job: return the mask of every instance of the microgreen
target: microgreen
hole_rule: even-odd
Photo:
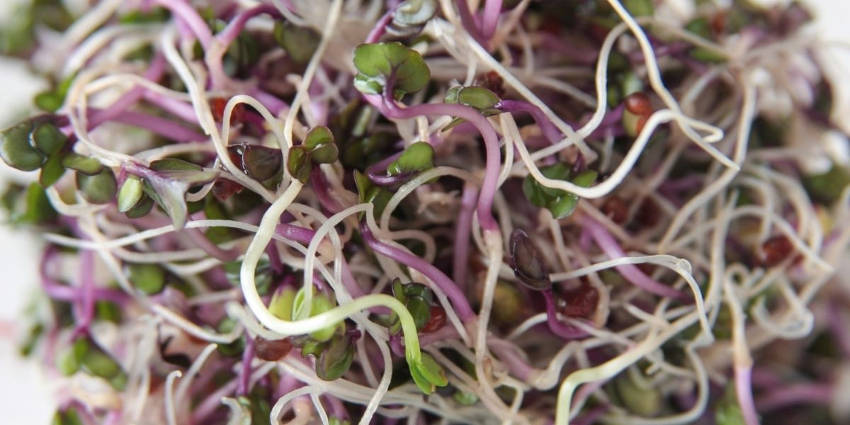
[[[425,171],[434,167],[434,149],[428,142],[417,142],[412,144],[400,155],[398,159],[392,162],[387,168],[388,175],[397,175],[411,173],[415,173]]]
[[[562,190],[545,187],[529,175],[523,183],[523,192],[528,200],[536,206],[547,208],[552,214],[555,219],[559,219],[569,216],[575,209],[579,200],[578,196]],[[570,169],[562,163],[561,163],[539,169],[543,175],[551,179],[568,180],[571,175]],[[588,170],[577,174],[572,178],[572,182],[579,186],[588,187],[596,180],[597,174],[594,170]]]
[[[354,64],[358,71],[354,81],[355,87],[363,93],[376,94],[382,93],[386,84],[391,83],[394,90],[393,95],[402,95],[419,91],[426,86],[430,78],[430,71],[419,53],[397,42],[362,44],[354,50]]]

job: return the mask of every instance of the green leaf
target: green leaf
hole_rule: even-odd
[[[702,47],[695,47],[689,53],[692,58],[702,62],[716,64],[724,63],[728,60],[727,56],[716,50],[706,48]]]
[[[304,140],[303,145],[309,149],[312,150],[322,145],[334,143],[334,135],[328,127],[324,126],[318,126],[311,129],[307,134]]]
[[[424,88],[430,79],[430,72],[422,56],[417,52],[397,42],[361,44],[354,51],[354,63],[359,72],[355,78],[355,87],[362,92],[373,94],[381,93],[385,84],[392,78],[394,90],[402,94],[415,92]]]
[[[83,174],[79,172],[76,175],[76,184],[79,191],[83,198],[90,203],[95,204],[103,204],[111,202],[115,196],[117,188],[117,183],[111,169],[106,168],[98,174],[91,176]]]
[[[433,162],[434,152],[433,148],[428,142],[417,142],[412,144],[401,154],[399,158],[391,163],[387,168],[388,174],[393,175],[425,171],[434,167],[434,160]]]
[[[719,401],[718,399],[715,409],[715,421],[716,425],[745,425],[746,423],[742,412],[737,400],[736,392],[733,384],[728,383],[723,395]]]
[[[75,153],[68,153],[62,160],[62,164],[65,168],[69,168],[75,170],[80,173],[92,176],[100,173],[104,168],[103,166],[97,159],[83,156]]]
[[[804,185],[810,196],[815,200],[822,203],[830,204],[836,201],[841,195],[846,186],[850,185],[850,169],[840,165],[833,165],[831,169],[824,173],[806,176],[803,179]]]
[[[287,287],[276,291],[271,300],[268,308],[271,314],[280,319],[285,320],[292,320],[292,311],[296,292],[292,289]]]
[[[435,0],[406,0],[399,5],[394,12],[392,21],[393,25],[401,27],[420,26],[424,25],[428,21],[435,15],[437,8]]]
[[[43,153],[49,156],[59,152],[65,145],[67,141],[67,137],[53,124],[48,121],[37,126],[30,135],[31,139],[31,144]]]
[[[51,425],[84,425],[75,407],[71,406],[63,410],[58,410],[55,414],[52,421],[51,420]]]
[[[252,178],[261,182],[269,179],[275,176],[280,170],[282,163],[282,156],[280,150],[257,145],[244,145],[242,153],[242,165],[246,174]]]
[[[421,297],[409,297],[405,305],[412,316],[416,325],[417,330],[421,330],[427,323],[430,319],[430,305]]]
[[[51,186],[61,178],[64,174],[65,168],[62,164],[62,158],[60,154],[52,154],[42,167],[39,178],[39,182],[43,188],[47,188]]]
[[[147,196],[143,196],[139,202],[129,210],[124,213],[129,218],[133,219],[143,217],[147,215],[152,209],[155,203],[155,202],[151,197]]]
[[[121,312],[120,308],[116,303],[103,300],[95,302],[96,316],[98,320],[109,321],[118,324],[121,320]]]
[[[529,201],[536,206],[548,208],[555,219],[560,219],[569,216],[576,208],[579,198],[574,194],[562,190],[545,187],[530,175],[527,175],[523,183],[523,191]],[[570,172],[566,165],[560,163],[541,169],[541,173],[549,179],[566,180],[569,176]],[[596,171],[588,170],[581,173],[573,179],[573,183],[579,186],[586,187],[590,186],[595,180],[597,176]]]
[[[361,173],[355,169],[354,174],[355,184],[358,190],[359,197],[362,203],[368,202],[374,205],[373,211],[375,217],[380,217],[384,209],[392,197],[392,193],[382,187],[374,186],[366,175]]]
[[[129,176],[122,185],[118,194],[118,208],[119,212],[126,212],[131,210],[134,206],[138,204],[144,194],[143,188],[144,186],[142,180],[134,176]]]
[[[32,122],[28,120],[23,122],[19,123],[0,132],[0,157],[11,167],[24,171],[32,171],[40,168],[46,159],[44,154],[30,145],[30,133],[32,130]]]
[[[492,91],[486,88],[473,86],[474,87],[464,87],[459,90],[457,94],[457,103],[469,106],[477,109],[483,111],[494,108],[501,99]]]
[[[651,417],[659,413],[663,407],[664,402],[662,394],[654,388],[639,386],[626,370],[614,380],[614,386],[617,394],[625,407],[631,412],[637,415],[645,417]]]
[[[710,37],[711,33],[711,27],[709,21],[704,17],[699,17],[692,20],[687,24],[686,23],[685,29],[690,32],[701,37],[706,38]]]
[[[441,387],[449,384],[444,371],[429,353],[422,352],[421,357],[419,362],[412,365],[410,371],[414,381],[423,393],[428,394],[432,393],[437,386]]]
[[[12,217],[12,221],[16,223],[37,224],[43,223],[52,220],[57,216],[57,212],[53,208],[44,190],[37,183],[33,183],[28,186],[26,193],[25,202],[26,207],[23,213]]]
[[[275,23],[274,32],[275,41],[280,45],[295,62],[302,65],[307,63],[317,49],[321,39],[321,34],[310,28],[297,26],[287,21],[279,21]]]
[[[268,292],[272,282],[273,275],[268,258],[264,255],[258,262],[255,272],[255,285],[259,294],[264,297]],[[227,279],[235,286],[238,287],[241,285],[240,273],[241,274],[242,261],[234,261],[223,264]]]
[[[223,355],[229,357],[236,357],[241,355],[244,350],[245,344],[244,337],[241,337],[228,344],[217,344],[217,350]],[[219,323],[216,330],[221,333],[229,333],[236,327],[237,321],[230,317],[224,317]]]
[[[312,161],[319,164],[324,163],[332,163],[336,161],[338,157],[338,149],[335,143],[331,143],[329,144],[324,144],[317,147],[311,152],[311,157]]]
[[[136,288],[148,295],[156,294],[163,290],[165,283],[165,272],[160,266],[153,264],[133,264],[128,267],[129,273],[129,278]]]
[[[187,185],[187,189],[191,186],[205,184],[214,180],[218,174],[216,170],[204,168],[196,164],[175,158],[165,158],[151,163],[150,168],[166,179],[178,181]]]
[[[624,0],[623,5],[628,9],[629,13],[636,17],[647,16],[652,16],[654,13],[654,8],[652,0]]]
[[[479,399],[475,393],[469,392],[458,391],[453,394],[452,398],[459,404],[463,406],[471,406],[477,403]]]
[[[312,170],[312,165],[310,153],[305,146],[292,146],[289,150],[287,161],[287,168],[292,177],[306,184],[309,179],[310,174]]]
[[[317,376],[324,380],[331,381],[340,378],[350,367],[354,358],[354,345],[349,337],[341,335],[332,339],[328,347],[323,350],[316,361],[315,368]]]

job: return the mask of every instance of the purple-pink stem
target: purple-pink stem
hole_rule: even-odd
[[[456,284],[462,289],[466,288],[468,267],[471,226],[478,190],[473,184],[467,183],[464,186],[461,198],[461,203],[455,230],[455,236],[453,256],[453,278]]]
[[[180,142],[203,141],[208,140],[207,136],[186,128],[170,120],[160,117],[139,112],[125,110],[121,112],[113,114],[107,121],[113,121],[145,129],[175,141]],[[88,125],[88,129],[92,130],[105,121],[101,121],[96,123],[91,121]],[[89,113],[95,114],[104,110],[93,108],[89,108]],[[72,131],[70,127],[62,130]]]
[[[144,87],[138,86],[133,88],[124,94],[107,108],[90,114],[88,118],[88,124],[90,128],[94,128],[103,123],[113,119],[118,115],[137,103],[146,91]],[[149,67],[141,77],[151,81],[155,81],[162,77],[165,70],[166,60],[162,54],[157,54],[152,59]]]
[[[365,43],[374,43],[378,42],[385,32],[387,26],[392,19],[393,15],[395,11],[395,8],[390,8],[384,15],[379,18],[375,25],[366,38]]]
[[[252,369],[251,364],[254,357],[255,347],[254,339],[246,336],[245,339],[245,345],[242,357],[241,366],[238,378],[238,385],[236,391],[236,395],[246,395],[250,390],[250,381]]]
[[[751,386],[751,380],[752,366],[734,366],[734,376],[736,392],[736,396],[746,425],[759,425],[758,414],[753,400],[753,396]]]
[[[410,178],[410,175],[406,174],[389,176],[386,175],[387,167],[393,162],[400,157],[402,153],[401,152],[392,155],[375,163],[368,167],[365,171],[366,176],[375,184],[379,186],[392,186],[400,184]]]
[[[323,172],[318,165],[311,170],[310,183],[321,206],[326,210],[333,214],[340,212],[343,208],[335,198],[331,196],[328,183]]]
[[[337,397],[326,395],[322,397],[328,405],[331,416],[337,418],[341,420],[347,420],[349,417],[348,413],[345,407],[341,401]]]
[[[482,35],[477,21],[470,8],[466,0],[457,0],[458,9],[463,26],[466,30],[478,43],[486,48],[487,44],[487,40]]]
[[[822,383],[804,383],[780,387],[768,393],[759,399],[755,404],[758,411],[764,412],[787,407],[794,405],[815,403],[823,405],[828,405],[832,402],[833,392],[834,391],[831,385]]]
[[[431,264],[412,254],[379,241],[375,238],[368,226],[365,223],[360,226],[362,236],[365,242],[377,253],[399,262],[421,273],[430,280],[445,293],[460,318],[465,323],[475,320],[475,315],[466,297],[456,284],[442,272]]]
[[[845,358],[850,357],[850,332],[843,317],[843,309],[838,303],[833,301],[829,305],[827,312],[827,321],[828,327],[838,346]]]
[[[192,124],[198,124],[198,119],[195,110],[191,104],[175,99],[151,90],[145,89],[143,95],[144,99],[150,103],[162,109],[172,115]]]
[[[514,345],[505,341],[494,338],[488,339],[488,346],[493,352],[507,367],[510,374],[524,382],[528,382],[536,370],[526,362],[517,352]]]
[[[574,425],[592,425],[596,423],[598,419],[602,417],[609,408],[607,405],[598,405],[577,416],[577,417],[570,422]]]
[[[490,40],[494,34],[498,24],[498,20],[502,9],[503,4],[503,0],[486,0],[485,2],[483,14],[481,20],[481,28],[482,38],[486,40]]]
[[[554,295],[551,289],[542,291],[545,303],[547,316],[547,325],[551,332],[564,339],[571,340],[587,336],[586,332],[576,327],[565,324],[558,319],[555,304]]]
[[[542,111],[539,107],[528,102],[519,100],[509,100],[505,99],[496,104],[496,108],[502,111],[511,113],[520,112],[524,112],[530,114],[550,143],[554,144],[558,142],[562,139],[562,134],[546,115]]]
[[[73,302],[81,300],[83,295],[80,289],[69,286],[63,285],[51,277],[48,271],[48,267],[53,261],[58,251],[55,247],[49,246],[45,251],[42,258],[39,272],[43,288],[49,297],[58,300]],[[103,300],[122,304],[127,301],[127,295],[118,290],[103,288],[95,288],[94,293],[95,300]]]
[[[382,112],[389,118],[398,119],[407,119],[419,116],[439,116],[446,115],[461,118],[474,125],[483,137],[485,148],[485,173],[480,192],[477,211],[480,225],[485,231],[498,232],[498,225],[492,214],[492,205],[498,186],[499,169],[501,160],[499,143],[497,134],[487,119],[477,110],[468,106],[457,104],[423,104],[400,108],[390,94],[392,90],[392,85],[389,81],[384,89],[383,102],[384,108]]]
[[[217,49],[210,49],[208,45],[204,45],[205,51],[205,62],[210,71],[209,73],[212,87],[215,88],[221,87],[228,79],[223,67],[222,59],[228,47],[238,36],[243,31],[248,20],[260,14],[267,14],[271,15],[275,18],[280,18],[280,13],[274,5],[262,4],[247,10],[239,14],[231,20],[227,26],[213,38],[217,45]]]
[[[674,298],[680,300],[688,300],[689,298],[686,294],[657,281],[648,276],[636,266],[632,264],[622,264],[615,267],[623,276],[627,280],[633,284],[647,291],[660,296]],[[585,217],[582,222],[584,228],[606,255],[612,259],[626,257],[626,254],[610,233],[600,224],[591,218]]]
[[[205,50],[208,50],[213,40],[213,36],[210,29],[195,9],[185,0],[157,0],[157,3],[170,10],[179,21],[184,23],[191,30],[193,34],[201,44]]]
[[[94,252],[90,250],[85,250],[80,253],[80,267],[79,271],[80,287],[80,292],[79,307],[77,317],[77,324],[75,328],[75,335],[85,334],[94,318],[95,296],[96,285],[94,279]]]

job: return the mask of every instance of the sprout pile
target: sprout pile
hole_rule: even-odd
[[[826,43],[812,31],[810,14],[796,2],[766,9],[745,0],[566,0],[100,0],[73,4],[55,0],[32,0],[0,34],[2,53],[25,59],[51,86],[34,98],[35,112],[0,132],[0,156],[9,167],[32,172],[29,186],[12,184],[1,197],[11,224],[35,228],[45,243],[39,274],[42,293],[22,320],[22,353],[42,360],[57,386],[55,425],[126,424],[657,424],[847,423],[850,418],[850,297],[845,262],[850,238],[850,174],[847,138],[833,114],[832,87],[821,71]]]

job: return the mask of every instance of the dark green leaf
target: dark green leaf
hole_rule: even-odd
[[[75,407],[71,406],[62,410],[58,410],[55,414],[51,423],[51,425],[84,425]]]
[[[45,122],[35,127],[34,131],[30,135],[31,139],[31,145],[36,146],[38,150],[48,156],[56,153],[64,147],[67,141],[67,137],[53,124],[49,122]]]
[[[47,188],[51,186],[61,178],[64,174],[65,168],[62,164],[62,158],[60,154],[54,154],[49,157],[42,167],[39,178],[39,182],[43,188]]]
[[[62,158],[62,164],[65,168],[69,168],[75,170],[80,173],[90,176],[98,175],[102,171],[104,167],[97,159],[83,156],[75,153],[70,153]]]
[[[44,154],[30,145],[30,133],[32,130],[32,122],[28,120],[23,122],[19,123],[0,132],[0,157],[11,167],[24,171],[32,171],[40,168],[46,159]]]
[[[393,79],[393,88],[402,94],[415,92],[425,88],[430,78],[430,72],[424,60],[419,53],[397,42],[384,43],[361,44],[354,51],[354,63],[359,72],[355,78],[355,87],[363,93],[380,94],[389,79]]]
[[[101,320],[108,321],[118,324],[121,320],[121,309],[116,303],[104,300],[100,300],[95,303],[96,315],[97,319]]]
[[[839,165],[833,165],[831,169],[824,173],[807,176],[803,179],[805,187],[812,198],[820,203],[830,204],[838,199],[843,191],[850,183],[850,169]]]
[[[341,377],[350,367],[354,358],[354,345],[348,336],[338,336],[332,340],[327,348],[323,350],[316,361],[316,373],[319,378],[329,381],[335,380]]]
[[[416,325],[417,330],[421,330],[427,323],[430,319],[430,306],[422,297],[409,297],[405,305],[412,316]]]
[[[136,288],[148,295],[155,294],[161,292],[164,287],[165,281],[165,272],[160,266],[153,264],[133,264],[128,267],[129,274],[129,278]]]
[[[25,202],[26,208],[22,214],[17,214],[12,217],[12,221],[17,223],[38,224],[53,220],[57,214],[53,208],[44,190],[37,183],[33,183],[28,186],[26,193]]]
[[[311,28],[301,27],[295,25],[289,22],[279,22],[275,23],[274,32],[274,37],[276,41],[297,64],[305,64],[311,59],[321,40],[321,35]]]
[[[77,187],[84,199],[90,203],[97,204],[103,204],[111,202],[115,196],[117,188],[117,183],[111,169],[106,168],[98,174],[91,176],[77,172],[76,177],[76,183]]]
[[[464,87],[459,90],[457,94],[457,103],[458,103],[472,107],[482,111],[494,108],[501,99],[492,91],[483,87],[476,87]]]
[[[324,126],[318,126],[311,129],[307,134],[302,145],[311,150],[321,145],[330,144],[334,143],[334,135],[328,127]]]
[[[129,210],[124,213],[127,217],[132,219],[146,216],[152,209],[154,205],[154,201],[151,197],[147,196],[143,196],[138,203]]]
[[[428,142],[416,142],[409,146],[398,159],[392,162],[387,168],[388,174],[393,175],[425,171],[434,167],[433,159],[434,155],[433,147]]]
[[[305,184],[306,184],[309,178],[312,168],[312,164],[309,151],[303,146],[294,146],[289,149],[289,152],[287,162],[287,168],[291,176]]]
[[[326,163],[332,163],[336,161],[338,157],[338,150],[336,144],[332,143],[324,144],[317,147],[311,152],[311,157],[312,161],[319,164]]]
[[[245,145],[242,154],[242,162],[243,168],[247,175],[261,182],[269,179],[277,174],[280,170],[282,162],[282,155],[280,150],[257,145]]]
[[[267,256],[262,256],[258,263],[255,272],[255,284],[258,292],[261,296],[265,296],[269,291],[273,278],[273,274]],[[241,283],[240,274],[242,265],[242,261],[234,261],[223,264],[227,279],[235,286],[239,287]],[[275,302],[275,298],[273,298],[273,303]]]
[[[652,16],[654,13],[654,8],[652,0],[624,0],[623,5],[628,9],[629,13],[636,17],[647,16]]]

